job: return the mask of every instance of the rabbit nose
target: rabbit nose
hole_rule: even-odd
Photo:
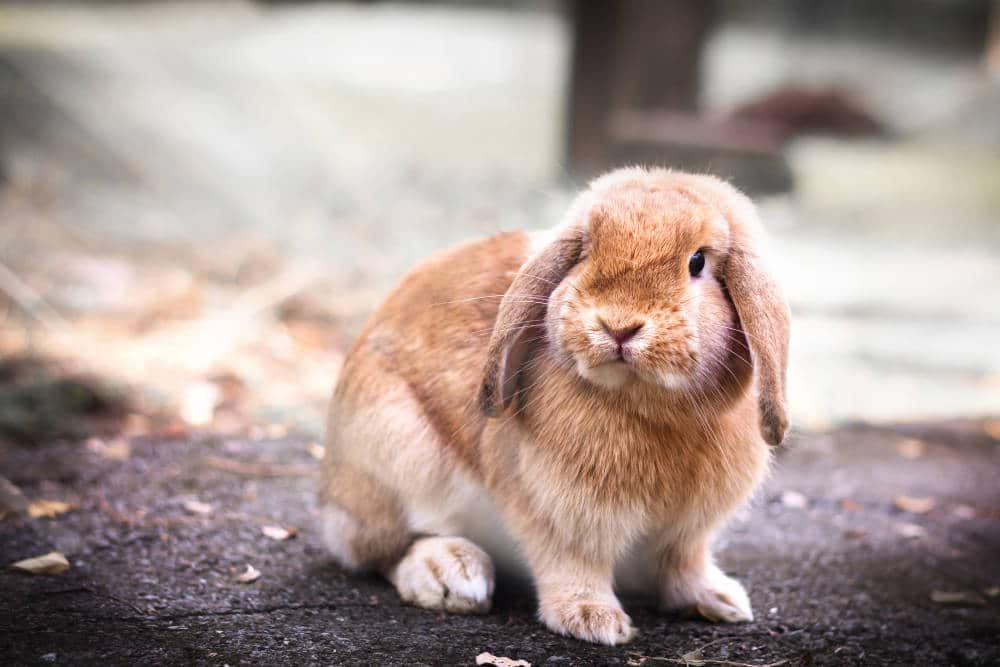
[[[602,319],[599,319],[601,325],[605,332],[620,346],[632,339],[644,326],[644,322],[638,321],[623,326],[617,325],[610,325]]]

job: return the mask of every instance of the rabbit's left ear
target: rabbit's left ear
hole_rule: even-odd
[[[521,267],[501,301],[487,352],[487,358],[479,399],[482,410],[489,416],[500,416],[512,402],[517,392],[519,372],[527,362],[532,342],[544,333],[544,321],[549,296],[579,260],[582,251],[583,233],[579,227],[572,227],[565,230]]]
[[[782,291],[776,282],[764,268],[750,241],[734,235],[734,245],[727,259],[724,272],[726,285],[748,340],[757,380],[760,427],[762,435],[767,443],[775,447],[782,442],[789,423],[786,393],[786,382],[790,320],[789,309]]]
[[[724,268],[724,280],[749,343],[757,383],[760,429],[764,440],[774,447],[782,442],[789,423],[786,393],[786,382],[790,328],[790,313],[788,303],[778,283],[767,270],[757,245],[760,232],[760,224],[755,207],[749,199],[730,185],[714,178],[701,176],[694,188],[710,200],[728,221],[731,237],[731,246]]]

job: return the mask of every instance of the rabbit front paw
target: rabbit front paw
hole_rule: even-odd
[[[543,623],[556,633],[574,637],[585,641],[609,645],[616,645],[628,642],[636,636],[637,632],[632,626],[631,620],[614,597],[594,596],[578,594],[544,599],[540,603],[539,615]]]
[[[724,574],[715,564],[708,566],[705,572],[696,575],[689,573],[677,573],[664,594],[663,605],[666,609],[691,611],[705,619],[714,622],[737,623],[754,621],[754,617],[748,596],[743,586],[736,580]]]
[[[428,537],[416,540],[398,564],[389,573],[389,578],[397,590],[402,600],[422,607],[456,613],[485,613],[490,609],[494,585],[494,569],[490,556],[469,540],[459,537]]]

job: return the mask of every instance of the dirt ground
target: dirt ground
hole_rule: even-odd
[[[69,441],[10,449],[2,460],[4,474],[31,500],[62,500],[73,509],[50,518],[13,514],[0,521],[0,561],[6,563],[56,550],[66,553],[71,569],[56,575],[31,575],[6,568],[0,573],[0,659],[5,664],[258,664],[473,665],[480,652],[526,660],[532,664],[986,665],[1000,662],[1000,486],[1000,442],[995,421],[966,421],[921,426],[857,427],[795,436],[778,457],[773,476],[753,505],[722,536],[719,552],[723,566],[747,585],[758,620],[748,625],[723,626],[659,615],[646,600],[625,601],[641,634],[631,645],[614,648],[595,646],[551,634],[535,621],[531,589],[502,580],[492,613],[475,617],[448,616],[402,605],[389,585],[379,579],[350,577],[329,562],[313,527],[316,443],[294,438],[230,438],[206,433],[175,440],[137,437],[129,441]],[[279,541],[262,533],[263,525],[295,529],[295,536]],[[935,593],[965,593],[961,605],[934,601]],[[261,574],[252,584],[235,580],[249,564]]]

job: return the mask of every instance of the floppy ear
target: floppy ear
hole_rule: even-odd
[[[544,330],[544,320],[549,296],[580,258],[583,242],[583,231],[575,226],[566,230],[522,266],[502,299],[488,349],[483,381],[479,398],[481,407],[488,416],[499,416],[508,408],[517,392],[519,372],[528,359],[531,344]]]
[[[724,272],[726,285],[740,319],[741,325],[747,337],[757,377],[760,426],[763,437],[767,443],[775,447],[782,442],[788,425],[788,412],[786,396],[786,382],[790,318],[787,302],[778,284],[763,267],[750,239],[734,233],[734,241]]]
[[[729,222],[732,243],[724,268],[724,280],[749,343],[757,381],[760,427],[763,438],[769,445],[778,446],[783,439],[789,423],[786,393],[786,382],[790,321],[789,307],[781,288],[766,268],[765,262],[758,249],[760,223],[754,206],[748,198],[728,184],[715,178],[697,177],[696,190],[707,197]]]

